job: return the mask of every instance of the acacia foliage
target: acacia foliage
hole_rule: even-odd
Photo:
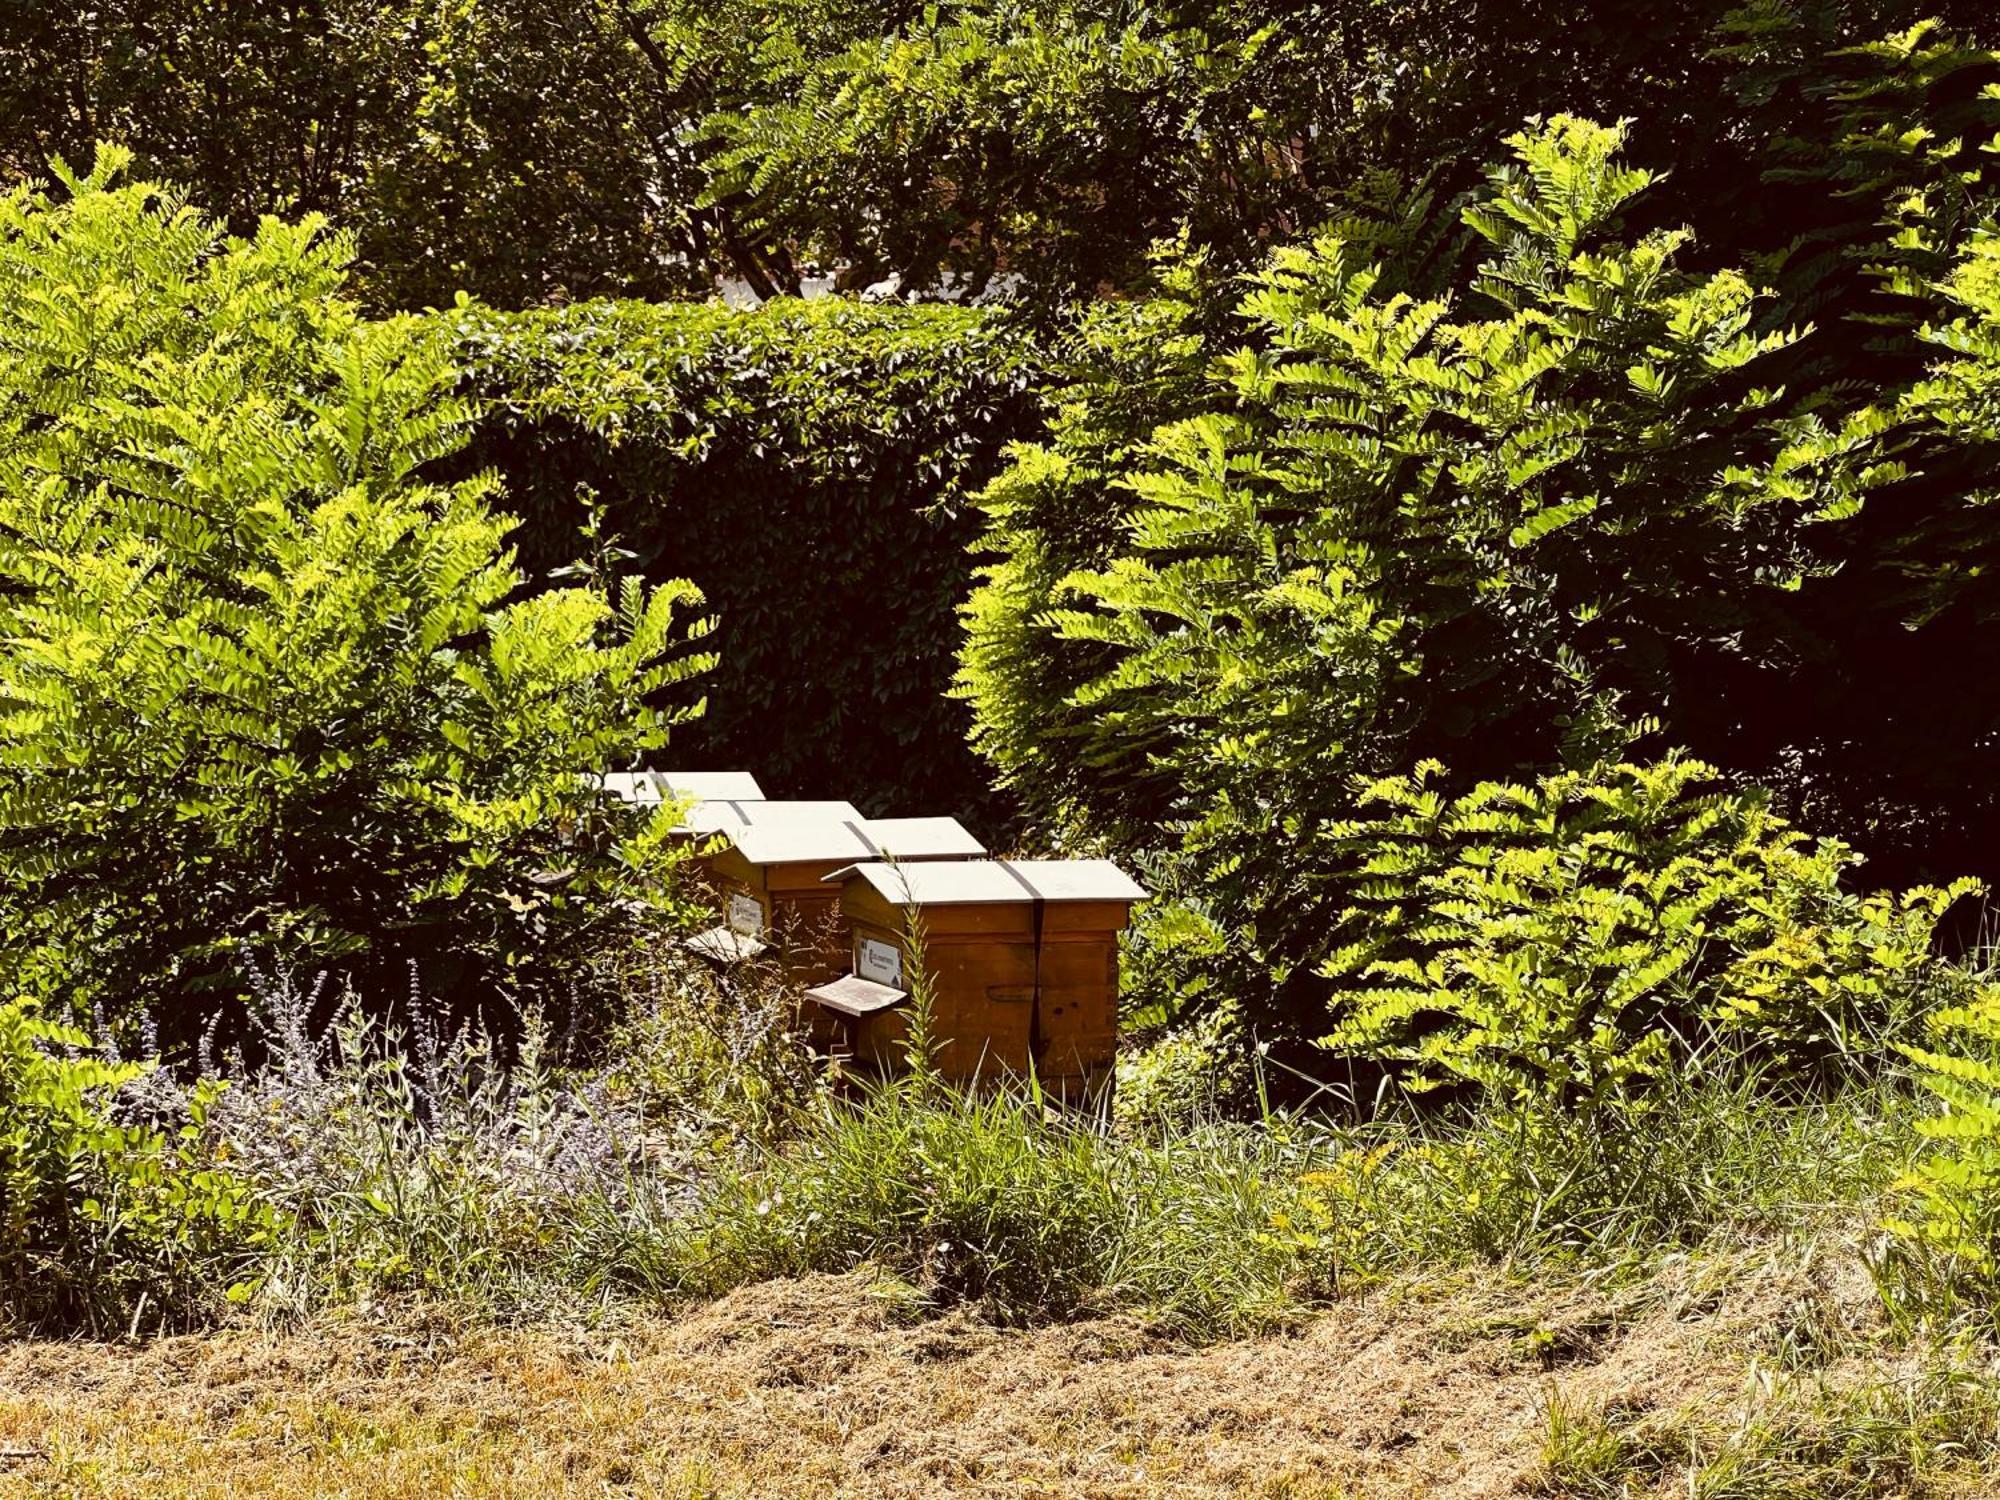
[[[1969,1290],[1990,1299],[2000,1284],[2000,1211],[1996,1211],[1996,1188],[2000,1188],[2000,992],[1987,988],[1935,1013],[1923,1045],[1902,1045],[1919,1083],[1940,1101],[1940,1109],[1916,1128],[1933,1146],[1896,1185],[1903,1195],[1903,1211],[1885,1223],[1899,1242],[1886,1259],[1905,1298],[1923,1312],[1926,1301],[1949,1308],[1953,1293]]]
[[[1945,993],[1967,994],[1972,981],[1931,951],[1937,925],[1955,901],[1976,891],[1976,881],[1863,896],[1841,888],[1857,857],[1837,841],[1810,842],[1773,810],[1766,795],[1723,786],[1714,767],[1673,755],[1657,763],[1556,772],[1528,785],[1487,782],[1452,797],[1436,762],[1358,789],[1355,815],[1325,830],[1329,846],[1355,872],[1322,975],[1335,983],[1334,1026],[1325,1045],[1407,1066],[1413,1087],[1474,1087],[1503,1111],[1609,1113],[1632,1104],[1661,1069],[1741,1039],[1765,1070],[1807,1075],[1875,1069],[1892,1041],[1916,1035],[1917,1019]]]
[[[1990,473],[1988,220],[2000,198],[2000,75],[1993,55],[1925,26],[1830,60],[1802,90],[1820,109],[1815,184],[1843,183],[1838,232],[1771,243],[1741,269],[1716,266],[1696,226],[1659,222],[1629,131],[1560,116],[1519,133],[1482,193],[1444,204],[1424,192],[1377,200],[1308,242],[1276,252],[1240,304],[1234,334],[1192,329],[1171,301],[1126,322],[1106,370],[1165,362],[1181,373],[1146,417],[1079,384],[1047,443],[1024,449],[984,498],[996,555],[972,604],[960,688],[975,704],[977,740],[1051,837],[1166,855],[1160,877],[1187,900],[1167,921],[1209,961],[1235,959],[1234,985],[1299,1026],[1355,874],[1325,831],[1350,813],[1355,778],[1392,775],[1435,757],[1468,787],[1674,743],[1787,792],[1814,825],[1887,857],[1892,877],[1940,867],[1985,869],[2000,821],[1975,767],[1997,728],[1992,698],[1952,686],[1990,660]],[[1806,148],[1785,137],[1763,165],[1775,178],[1798,170]],[[1738,78],[1746,89],[1777,70],[1770,33]]]
[[[700,600],[689,585],[589,580],[525,597],[490,473],[441,484],[421,472],[464,446],[472,409],[450,393],[455,374],[416,319],[366,322],[342,292],[353,243],[316,219],[266,220],[252,240],[233,239],[168,189],[117,180],[127,155],[107,147],[90,175],[0,197],[0,868],[0,971],[11,986],[198,1025],[185,998],[239,974],[245,948],[394,972],[417,957],[432,988],[475,1000],[483,983],[530,991],[555,983],[584,935],[644,902],[671,860],[662,833],[598,805],[579,775],[662,746],[673,716],[647,701],[707,666],[684,612]]]
[[[1725,583],[1761,573],[1795,577],[1805,563],[1794,538],[1798,507],[1741,466],[1748,441],[1775,455],[1782,438],[1767,418],[1778,396],[1751,372],[1793,335],[1756,328],[1756,292],[1741,275],[1683,270],[1684,231],[1621,238],[1619,214],[1651,179],[1619,158],[1623,131],[1566,118],[1515,137],[1516,163],[1493,171],[1489,197],[1463,214],[1484,251],[1454,287],[1423,296],[1420,267],[1384,268],[1370,252],[1405,239],[1393,226],[1350,227],[1278,253],[1237,310],[1252,342],[1213,361],[1201,408],[1121,450],[1028,449],[988,498],[998,561],[973,606],[965,686],[981,713],[980,741],[1053,824],[1094,817],[1099,790],[1136,833],[1148,822],[1224,808],[1337,806],[1353,771],[1415,759],[1457,739],[1477,738],[1500,766],[1527,758],[1559,723],[1582,737],[1608,723],[1618,689],[1664,695],[1676,654],[1746,608]],[[1089,562],[1062,526],[1082,490],[1112,512]],[[1012,672],[1033,669],[1062,684],[1053,702],[1021,703]],[[1711,570],[1709,588],[1690,589],[1686,566]],[[1594,652],[1621,675],[1588,670]]]

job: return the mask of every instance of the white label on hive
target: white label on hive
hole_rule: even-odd
[[[894,944],[864,937],[858,940],[856,970],[859,977],[892,987],[900,987],[902,983],[901,950]]]
[[[734,931],[753,937],[761,937],[764,927],[762,906],[754,896],[740,892],[731,892],[728,897],[726,912],[727,925]]]

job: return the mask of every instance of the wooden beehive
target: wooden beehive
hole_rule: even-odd
[[[733,841],[756,821],[770,830],[797,824],[862,822],[858,809],[846,801],[709,799],[686,809],[674,832],[702,841],[701,871],[719,907],[720,925],[691,938],[689,946],[705,957],[726,963],[761,956],[769,950],[772,933],[772,909],[764,881],[745,869]]]
[[[910,864],[870,861],[833,874],[852,939],[850,973],[808,993],[837,1020],[854,1058],[880,1068],[898,1064],[907,1030],[905,1005],[918,949],[931,994],[933,1039],[941,1074],[959,1081],[1029,1072],[1064,1093],[1101,1086],[1116,1060],[1119,937],[1132,907],[1146,892],[1113,864],[1102,860],[1003,860]]]
[[[979,842],[952,817],[865,819],[846,807],[847,816],[825,816],[799,810],[813,804],[766,803],[751,809],[752,819],[724,832],[727,842],[704,857],[717,886],[726,927],[766,942],[774,942],[791,972],[810,984],[830,979],[845,969],[850,943],[841,908],[840,890],[824,877],[855,862],[888,859],[915,862],[963,858],[985,852]]]

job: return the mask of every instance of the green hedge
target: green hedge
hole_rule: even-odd
[[[869,305],[829,298],[740,309],[711,304],[592,303],[514,314],[465,305],[444,315],[469,392],[487,406],[469,461],[504,473],[509,508],[527,519],[518,539],[530,573],[556,572],[597,546],[580,534],[595,501],[609,533],[648,577],[693,579],[719,617],[720,670],[705,680],[708,713],[675,737],[675,758],[688,765],[750,767],[775,795],[843,795],[870,811],[961,813],[997,831],[1007,812],[967,744],[968,710],[947,697],[978,526],[965,501],[998,467],[1003,445],[1039,427],[1035,355],[1026,339],[979,309]]]

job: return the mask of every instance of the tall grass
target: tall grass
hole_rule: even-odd
[[[1190,1132],[1151,1146],[1118,1139],[1100,1118],[1051,1118],[1026,1097],[1002,1093],[977,1096],[890,1086],[852,1107],[832,1107],[786,1148],[713,1181],[680,1252],[689,1288],[707,1292],[753,1279],[873,1264],[912,1283],[931,1300],[975,1302],[992,1316],[1012,1322],[1065,1317],[1092,1306],[1143,1305],[1189,1327],[1211,1330],[1246,1326],[1281,1304],[1290,1257],[1265,1234],[1290,1176],[1309,1157],[1254,1129]]]
[[[1250,1123],[1186,1122],[1137,1136],[1117,1131],[1103,1115],[1054,1115],[1020,1094],[969,1095],[890,1084],[853,1107],[828,1107],[780,1149],[740,1161],[705,1184],[699,1209],[680,1222],[679,1272],[687,1289],[706,1293],[764,1277],[878,1265],[941,1301],[971,1301],[1002,1320],[1033,1321],[1113,1305],[1144,1309],[1193,1334],[1231,1333],[1287,1319],[1344,1289],[1403,1271],[1487,1262],[1533,1271],[1573,1262],[1608,1265],[1698,1245],[1716,1233],[1769,1234],[1863,1211],[1896,1170],[1891,1120],[1912,1106],[1893,1085],[1834,1097],[1775,1098],[1750,1080],[1690,1080],[1656,1095],[1633,1138],[1472,1116],[1450,1121],[1410,1117],[1355,1129],[1295,1116]]]
[[[1833,1378],[1822,1372],[1780,1376],[1756,1372],[1737,1400],[1694,1410],[1666,1412],[1594,1408],[1557,1391],[1545,1406],[1541,1468],[1525,1485],[1530,1493],[1573,1500],[1619,1500],[1639,1494],[1678,1494],[1701,1500],[1875,1500],[1879,1497],[1951,1497],[1990,1493],[1991,1464],[2000,1453],[2000,1390],[1990,1372],[1949,1351],[1931,1350],[1901,1373]]]
[[[1720,1231],[1763,1232],[1868,1207],[1894,1178],[1914,1101],[1902,1085],[1889,1079],[1832,1094],[1775,1090],[1750,1070],[1716,1070],[1671,1075],[1646,1094],[1642,1107],[1590,1117],[1468,1113],[1442,1120],[1405,1116],[1355,1133],[1389,1160],[1357,1187],[1358,1210],[1382,1230],[1382,1253],[1403,1262],[1449,1258],[1456,1247],[1496,1262],[1536,1262],[1579,1255],[1602,1261],[1693,1247]]]
[[[1124,1307],[1198,1338],[1270,1327],[1373,1280],[1478,1263],[1539,1275],[1567,1267],[1636,1266],[1722,1238],[1781,1234],[1833,1219],[1868,1227],[1907,1156],[1916,1100],[1895,1078],[1789,1093],[1739,1058],[1693,1063],[1598,1114],[1395,1110],[1361,1125],[1305,1114],[1157,1117],[1138,1129],[1103,1111],[1054,1111],[1032,1090],[954,1090],[925,1068],[845,1098],[820,1087],[789,1025],[797,1002],[776,973],[719,975],[659,953],[628,975],[631,1006],[606,1058],[580,1069],[527,1018],[517,1041],[389,1027],[353,1002],[283,978],[258,985],[264,1042],[255,1060],[203,1058],[208,1101],[195,1126],[189,1091],[158,1072],[120,1106],[183,1133],[264,1209],[255,1257],[253,1306],[277,1315],[386,1295],[453,1299],[507,1315],[672,1303],[773,1276],[874,1266],[931,1304],[964,1303],[1016,1324]],[[202,1267],[178,1261],[175,1274],[198,1285]]]

